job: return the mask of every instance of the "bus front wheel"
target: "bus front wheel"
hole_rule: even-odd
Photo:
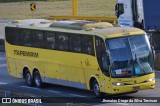
[[[93,91],[96,97],[101,97],[101,94],[98,82],[96,81],[98,80],[94,80],[93,83]]]
[[[27,77],[25,77],[26,83],[28,86],[33,86],[33,79],[31,74],[27,71],[25,76]]]
[[[34,81],[35,85],[39,88],[42,88],[43,83],[42,82],[41,77],[38,71],[35,71],[34,74]]]

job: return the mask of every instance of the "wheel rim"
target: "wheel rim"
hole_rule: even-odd
[[[39,76],[37,74],[35,77],[35,82],[37,86],[40,86],[41,81]]]
[[[98,83],[96,82],[94,85],[94,93],[97,95],[95,96],[99,96],[100,91]]]
[[[26,83],[30,85],[32,81],[32,80],[31,76],[28,72],[26,80],[28,82]]]

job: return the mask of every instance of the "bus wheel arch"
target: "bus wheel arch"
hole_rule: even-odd
[[[90,91],[91,89],[97,98],[98,96],[98,98],[102,96],[102,94],[100,90],[100,86],[97,79],[94,77],[93,76],[90,80]]]
[[[91,77],[90,80],[89,84],[90,90],[93,90],[93,81],[97,79],[95,77]]]
[[[24,67],[23,70],[23,79],[27,78],[26,77],[26,73],[30,71],[29,70],[27,67]]]
[[[34,85],[33,81],[33,77],[30,72],[28,68],[26,67],[24,67],[23,70],[23,77],[26,81],[26,84],[29,86],[33,86]]]
[[[41,77],[39,70],[35,68],[33,71],[33,80],[36,87],[41,88],[43,87],[43,83]]]

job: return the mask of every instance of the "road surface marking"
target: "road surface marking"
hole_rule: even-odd
[[[6,67],[8,65],[6,64],[0,64],[0,68]]]
[[[85,96],[76,94],[70,94],[71,96],[82,97],[87,97],[89,96]]]
[[[7,84],[7,83],[0,82],[0,86],[1,85]]]
[[[62,93],[58,91],[48,90],[49,92],[56,93]]]
[[[41,90],[38,88],[30,87],[26,86],[20,86],[20,87],[32,89]]]

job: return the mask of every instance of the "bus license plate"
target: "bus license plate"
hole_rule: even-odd
[[[132,90],[137,91],[141,88],[138,86],[135,87],[133,87]]]

